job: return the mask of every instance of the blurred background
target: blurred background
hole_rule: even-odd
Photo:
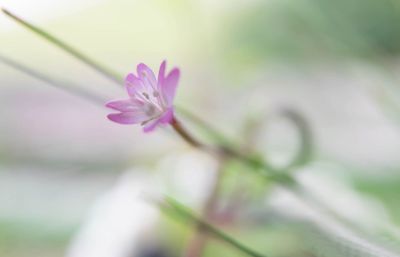
[[[247,167],[236,163],[225,164],[216,210],[220,226],[243,243],[269,256],[397,256],[400,239],[400,62],[400,2],[396,0],[156,0],[68,0],[2,0],[2,6],[53,34],[120,74],[120,87],[50,43],[22,27],[4,15],[0,15],[0,55],[62,82],[58,86],[46,83],[8,65],[1,59],[0,72],[0,256],[15,257],[31,256],[112,257],[180,256],[193,240],[194,226],[165,217],[156,206],[144,200],[142,192],[168,194],[200,213],[214,187],[219,165],[215,159],[188,146],[169,129],[160,129],[154,133],[143,135],[140,126],[122,126],[105,119],[109,111],[105,107],[59,89],[71,86],[86,90],[104,102],[126,96],[122,86],[125,74],[134,71],[138,63],[145,62],[157,72],[161,60],[168,59],[168,68],[179,67],[182,74],[175,104],[196,114],[246,151],[260,153],[261,157],[276,167],[284,166],[302,147],[298,127],[281,111],[290,109],[307,122],[312,157],[290,170],[313,197],[331,208],[340,218],[332,221],[272,183],[265,183]],[[245,256],[229,246],[216,240],[208,240],[202,256]],[[212,142],[211,138],[178,111],[178,115],[203,141]],[[349,232],[335,227],[353,228]],[[366,238],[353,241],[360,235]]]

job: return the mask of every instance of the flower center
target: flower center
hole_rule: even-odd
[[[150,99],[149,95],[145,92],[143,92],[142,94],[147,100],[151,100]]]
[[[144,107],[144,111],[147,116],[152,117],[157,116],[159,115],[159,111],[155,105],[150,103],[149,104],[145,104]]]
[[[155,107],[161,111],[164,109],[165,105],[163,100],[158,90],[157,86],[157,82],[150,78],[152,77],[145,71],[141,72],[143,78],[144,88],[145,91],[141,92],[141,94],[148,103],[155,105]]]

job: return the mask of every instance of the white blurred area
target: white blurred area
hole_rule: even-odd
[[[347,220],[356,227],[359,227],[372,234],[382,234],[389,233],[400,241],[400,229],[395,224],[379,200],[367,195],[364,195],[354,190],[350,177],[342,168],[333,164],[323,163],[316,163],[298,171],[297,179],[308,196],[316,198],[318,202],[322,203],[339,216]],[[279,198],[272,201],[276,203],[280,201]]]
[[[249,108],[243,111],[248,113],[253,111],[263,117],[266,125],[265,134],[261,136],[258,142],[259,148],[270,154],[270,158],[275,158],[278,163],[294,150],[290,148],[297,142],[292,128],[275,117],[278,110],[288,107],[292,108],[301,114],[310,122],[317,153],[321,159],[337,161],[342,164],[357,167],[364,173],[383,167],[390,169],[396,169],[399,164],[398,154],[400,150],[400,123],[395,109],[391,109],[388,98],[397,96],[389,90],[396,88],[396,80],[388,80],[379,68],[361,63],[353,63],[340,68],[339,64],[329,64],[297,71],[286,68],[276,68],[272,71],[267,69],[260,71],[256,79],[250,82],[252,88],[248,95],[244,96],[239,106],[247,105]],[[390,175],[386,173],[380,176]]]
[[[156,203],[165,196],[170,196],[177,198],[188,206],[196,209],[200,208],[211,190],[209,188],[215,178],[216,172],[215,161],[201,153],[193,151],[186,153],[179,153],[168,156],[161,161],[162,165],[157,168],[159,172],[155,174],[146,168],[142,170],[135,168],[122,173],[114,185],[104,194],[96,200],[84,222],[74,238],[67,254],[68,257],[131,257],[142,256],[143,251],[151,251],[150,247],[156,247],[163,244],[161,240],[169,232],[161,231],[157,225],[161,215]]]
[[[0,173],[0,220],[17,220],[23,224],[31,222],[43,224],[39,230],[43,230],[52,232],[62,231],[71,227],[78,227],[65,251],[68,257],[130,257],[141,256],[143,251],[151,251],[153,247],[163,246],[163,236],[168,236],[168,232],[159,230],[160,213],[156,201],[165,196],[173,197],[195,210],[199,210],[208,196],[216,174],[216,163],[212,158],[198,151],[176,152],[166,155],[160,160],[160,164],[154,167],[155,172],[149,167],[135,167],[117,174],[82,174],[78,177],[69,175],[64,172],[45,171],[41,170],[35,171],[35,177],[31,176],[32,170],[15,170],[11,173],[3,169]]]
[[[51,19],[60,18],[60,17],[76,13],[86,9],[94,6],[105,1],[103,0],[87,0],[83,1],[79,0],[37,0],[33,1],[27,0],[0,0],[0,7],[4,8],[17,14],[37,22],[44,22]],[[2,15],[0,17],[0,31],[14,30],[20,27],[12,21]]]
[[[286,188],[278,187],[266,198],[266,206],[274,210],[290,224],[297,227],[302,235],[307,235],[307,243],[302,247],[323,256],[324,252],[329,252],[329,256],[346,256],[359,257],[363,256],[374,257],[397,257],[400,253],[399,241],[400,243],[400,227],[396,226],[380,202],[376,199],[361,194],[355,191],[343,172],[335,165],[324,163],[318,163],[304,169],[296,176],[303,190],[300,194]]]
[[[150,202],[161,197],[155,191],[159,190],[160,186],[156,184],[154,179],[150,176],[148,172],[134,170],[126,172],[121,176],[113,187],[100,198],[96,202],[90,211],[86,221],[73,240],[72,244],[66,256],[71,257],[122,257],[137,256],[140,246],[146,244],[146,234],[148,243],[149,244],[156,240],[155,226],[160,214],[155,202]]]

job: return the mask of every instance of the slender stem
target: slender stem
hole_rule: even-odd
[[[211,191],[206,200],[203,211],[202,218],[212,222],[215,218],[215,209],[218,201],[218,197],[220,192],[222,180],[224,174],[224,170],[226,162],[225,158],[220,158],[218,168],[217,166],[216,172]],[[202,228],[198,223],[197,225],[194,234],[189,243],[185,253],[185,257],[199,257],[202,255],[207,243],[209,235]]]
[[[232,140],[227,138],[224,134],[220,132],[198,116],[186,109],[179,106],[176,106],[177,111],[181,114],[186,117],[190,120],[197,125],[197,127],[201,129],[207,133],[210,137],[221,144],[226,145],[231,145]]]
[[[205,121],[200,118],[187,110],[183,108],[179,107],[178,110],[197,125],[207,131],[214,139],[221,143],[216,147],[212,148],[208,147],[204,147],[204,144],[199,144],[205,149],[210,150],[214,150],[223,155],[230,156],[231,158],[235,158],[241,161],[254,168],[260,168],[264,169],[267,173],[274,172],[273,168],[265,162],[261,160],[242,153],[236,150],[230,140],[226,138],[223,134],[219,132],[215,129],[209,124]],[[194,140],[194,138],[183,126],[178,123],[179,129],[173,125],[174,129],[182,136],[182,134],[186,135],[183,138],[190,144],[196,147],[196,145],[194,145],[189,141],[185,138],[188,137]],[[199,142],[197,139],[193,141]],[[270,174],[266,175],[270,177]]]
[[[2,7],[1,10],[3,13],[24,27],[42,37],[48,41],[59,47],[64,50],[71,55],[75,57],[88,65],[112,81],[118,84],[121,84],[121,76],[117,73],[106,67],[102,65],[98,62],[89,57],[63,41],[42,29],[30,23],[6,9]]]
[[[182,125],[176,118],[173,118],[171,124],[174,129],[185,141],[191,145],[196,148],[204,148],[205,145],[201,143],[190,134]]]
[[[215,146],[208,146],[203,144],[188,132],[176,118],[174,118],[171,123],[171,125],[174,129],[186,142],[194,147],[207,152],[211,154],[215,154],[218,156],[223,156],[235,159],[240,161],[249,166],[261,171],[264,178],[270,179],[274,180],[278,182],[291,183],[295,183],[295,180],[288,174],[279,171],[274,169],[268,165],[260,159],[254,158],[240,152],[235,149],[228,146],[221,145]]]
[[[0,55],[0,62],[21,72],[32,77],[49,85],[67,92],[73,95],[78,96],[93,103],[97,105],[102,105],[106,101],[101,97],[96,95],[71,83],[68,83],[63,81],[57,80],[37,71],[14,60],[4,56]]]
[[[223,232],[206,221],[203,220],[195,215],[189,210],[178,202],[171,198],[166,198],[160,203],[161,211],[162,209],[165,213],[178,218],[178,217],[187,221],[196,223],[217,238],[230,245],[243,253],[247,254],[248,256],[257,257],[267,257],[265,255],[258,253],[244,245],[242,243]]]

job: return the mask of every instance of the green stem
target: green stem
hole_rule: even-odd
[[[189,133],[188,132],[176,118],[173,118],[171,125],[175,130],[185,141],[191,145],[196,148],[204,148],[205,146],[196,139]]]
[[[9,11],[4,8],[1,8],[1,11],[6,15],[24,27],[42,37],[57,46],[64,50],[71,55],[75,57],[88,65],[112,81],[120,85],[121,85],[121,76],[117,73],[106,67],[102,65],[88,56],[84,54],[68,44],[56,37],[42,29],[32,24],[21,18]]]
[[[183,108],[179,106],[176,106],[177,111],[197,125],[198,129],[199,128],[208,134],[212,139],[221,144],[228,146],[228,145],[232,145],[232,140],[231,140],[226,137],[216,129],[199,117],[188,110]]]
[[[237,160],[251,167],[255,170],[259,171],[264,178],[273,180],[278,182],[285,183],[289,183],[294,184],[295,180],[288,174],[275,169],[266,163],[262,160],[248,155],[237,150],[232,147],[226,146],[225,145],[209,146],[202,143],[198,140],[182,126],[182,125],[175,117],[171,124],[174,129],[186,142],[194,147],[207,152],[207,153],[214,154],[221,156],[229,157]]]
[[[102,97],[98,96],[71,83],[58,80],[48,76],[33,69],[14,60],[4,56],[0,55],[0,62],[25,74],[45,83],[56,88],[63,90],[73,95],[78,96],[93,103],[97,105],[103,105],[105,101]]]
[[[220,157],[218,161],[218,166],[215,172],[215,176],[213,179],[211,189],[205,201],[203,208],[202,213],[200,217],[205,220],[211,221],[215,220],[216,213],[216,209],[218,202],[225,171],[226,161],[224,157]],[[185,251],[185,257],[201,257],[206,248],[209,237],[208,233],[202,229],[201,225],[197,224],[194,233],[192,237],[189,241],[188,245]]]
[[[191,222],[196,222],[199,226],[213,235],[217,238],[230,245],[243,253],[247,254],[248,256],[259,257],[266,257],[266,255],[260,254],[249,248],[237,240],[231,237],[222,231],[212,225],[206,221],[199,218],[195,215],[188,209],[178,202],[171,198],[165,198],[160,204],[161,208],[165,213],[185,220]]]

